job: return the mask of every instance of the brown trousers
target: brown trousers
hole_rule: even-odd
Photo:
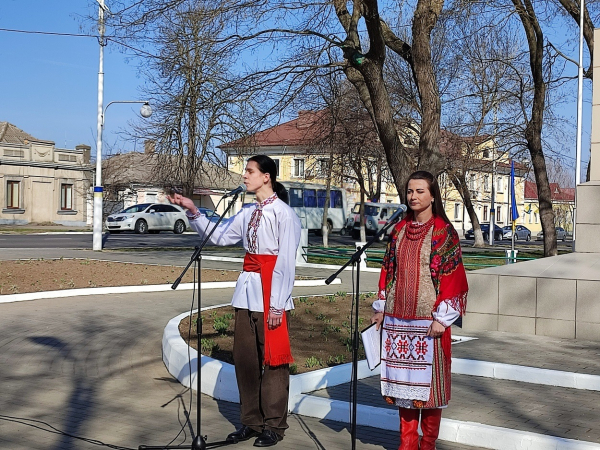
[[[263,313],[250,311],[246,309],[236,309],[233,354],[241,406],[241,424],[260,432],[264,429],[269,429],[282,436],[288,427],[287,422],[289,383],[289,364],[275,367],[265,366],[263,371],[264,343],[264,330]]]

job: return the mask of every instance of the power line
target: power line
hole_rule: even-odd
[[[96,35],[84,34],[67,33],[49,32],[42,31],[20,30],[14,29],[0,28],[0,31],[17,33],[28,34],[54,35],[59,36],[83,37],[98,38],[100,36]]]

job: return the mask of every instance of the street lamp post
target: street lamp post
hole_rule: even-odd
[[[104,83],[103,60],[105,42],[104,37],[105,28],[104,21],[104,14],[106,7],[103,0],[97,0],[99,5],[98,25],[99,33],[99,61],[98,84],[97,128],[97,141],[96,164],[96,178],[94,187],[93,208],[93,250],[98,251],[102,250],[102,203],[103,191],[101,183],[101,163],[102,141],[103,115],[103,87]]]
[[[102,227],[103,191],[101,175],[101,163],[102,141],[102,137],[104,125],[104,120],[106,111],[111,104],[119,103],[132,104],[142,104],[140,111],[140,115],[145,118],[149,118],[153,113],[148,101],[110,101],[107,105],[101,115],[99,121],[97,148],[96,175],[96,181],[94,189],[94,206],[93,229],[93,250],[102,251]]]

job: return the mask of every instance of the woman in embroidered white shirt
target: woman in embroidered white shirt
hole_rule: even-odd
[[[296,250],[299,244],[301,224],[296,214],[287,204],[287,191],[276,179],[277,170],[274,160],[262,154],[249,158],[243,177],[247,190],[256,194],[257,203],[245,205],[238,214],[221,223],[210,238],[210,243],[214,245],[233,245],[242,242],[247,253],[244,260],[244,270],[238,279],[232,301],[235,310],[235,329],[233,354],[241,405],[241,419],[242,427],[228,436],[227,440],[233,442],[244,441],[256,436],[254,445],[260,447],[273,446],[283,438],[287,423],[289,380],[289,365],[292,361],[288,332],[288,311],[294,307],[291,295],[295,277]],[[175,194],[168,200],[187,209],[191,227],[204,237],[204,230],[210,229],[211,222],[199,212],[191,199]]]

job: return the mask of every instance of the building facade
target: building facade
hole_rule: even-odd
[[[90,146],[80,145],[73,149],[56,148],[54,142],[37,139],[7,122],[0,122],[0,197],[2,204],[0,211],[0,224],[52,223],[75,226],[86,226],[91,220],[88,204],[94,169],[90,163]]]
[[[555,216],[555,226],[564,228],[569,233],[573,233],[573,217],[575,209],[575,188],[563,188],[557,183],[550,183],[551,195],[553,209]],[[539,233],[542,229],[539,213],[539,203],[536,183],[531,181],[525,181],[525,205],[523,217],[523,224],[529,228],[533,234]]]
[[[278,169],[278,180],[283,181],[295,181],[325,184],[330,173],[328,169],[328,155],[321,151],[318,142],[319,113],[300,111],[298,118],[256,133],[244,142],[238,141],[221,146],[227,157],[229,170],[242,174],[248,158],[255,154],[266,154],[276,161]],[[494,191],[495,223],[502,227],[510,224],[510,179],[511,161],[507,155],[499,155],[493,151],[493,142],[482,138],[480,143],[470,146],[476,148],[468,164],[469,169],[465,169],[465,177],[476,214],[480,223],[490,222],[492,207],[492,190]],[[447,215],[458,232],[462,235],[473,226],[462,198],[447,174],[442,174],[439,181]],[[525,177],[527,169],[523,164],[515,163],[515,192],[519,218],[517,223],[526,225],[525,208]],[[467,141],[444,131],[440,148],[442,153],[457,152],[457,159],[464,159],[465,148],[460,148],[460,142]],[[347,190],[348,207],[360,201],[360,189],[357,182],[348,179],[332,183]],[[394,183],[382,180],[380,202],[389,203],[399,203],[399,197]],[[336,168],[335,173],[343,173],[350,168]],[[374,178],[373,174],[364,172],[363,176]]]

